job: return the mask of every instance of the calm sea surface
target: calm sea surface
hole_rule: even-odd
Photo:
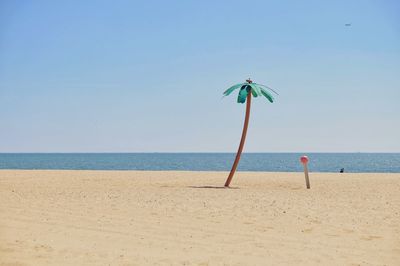
[[[86,170],[181,170],[204,171],[229,171],[235,157],[235,153],[50,153],[46,154],[42,153],[0,153],[0,169],[63,169]],[[347,172],[377,172],[400,173],[400,153],[308,153],[310,171],[327,172],[338,172],[342,167]],[[244,153],[238,167],[238,171],[281,171],[285,172],[302,171],[302,166],[299,162],[299,157],[304,154],[294,153]]]

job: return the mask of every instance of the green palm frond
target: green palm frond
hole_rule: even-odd
[[[248,82],[244,83],[236,84],[227,89],[223,94],[224,96],[228,96],[229,95],[235,90],[239,88],[240,88],[237,100],[238,103],[245,103],[246,101],[247,96],[249,92],[251,93],[253,97],[263,96],[267,98],[269,102],[273,103],[274,99],[270,91],[278,95],[278,93],[272,89],[267,86],[261,84],[253,83],[249,83]]]
[[[246,85],[245,83],[242,83],[234,85],[226,90],[223,94],[224,96],[228,96],[230,94],[235,90],[239,88],[244,85]]]
[[[276,91],[269,87],[265,85],[261,84],[256,84],[255,82],[256,85],[262,88],[265,87],[263,88],[267,88],[266,89],[271,91],[277,95],[279,95]]]
[[[245,103],[246,99],[250,89],[247,88],[250,86],[246,85],[243,85],[240,90],[238,96],[237,102],[240,103]]]
[[[261,88],[261,92],[272,104],[274,100],[274,99],[271,94],[267,91],[265,89]]]
[[[263,96],[262,95],[261,90],[260,86],[259,88],[256,84],[251,83],[251,84],[248,85],[251,87],[253,97]]]

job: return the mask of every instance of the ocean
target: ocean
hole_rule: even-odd
[[[235,155],[234,153],[0,153],[0,169],[57,169],[80,170],[173,170],[198,171],[230,171]],[[309,170],[316,172],[339,172],[342,167],[345,172],[363,172],[400,173],[400,153],[308,153],[304,154],[296,153],[243,153],[237,171],[262,171],[295,172],[302,171],[302,166],[299,161],[300,155],[307,155],[309,159]]]

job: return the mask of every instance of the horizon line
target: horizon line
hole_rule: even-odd
[[[189,151],[180,151],[174,152],[164,151],[160,152],[156,151],[148,151],[144,152],[140,151],[130,152],[121,152],[115,151],[111,152],[107,151],[102,152],[85,151],[71,152],[55,151],[57,152],[52,151],[46,152],[4,152],[0,151],[0,154],[186,154],[190,153],[205,154],[224,154],[237,153],[234,151],[230,152],[214,151],[209,151],[205,152],[203,151],[199,152]],[[243,152],[244,155],[246,153],[250,154],[254,154],[277,153],[275,154],[291,153],[295,154],[296,153],[346,153],[350,154],[355,153],[362,153],[366,154],[375,153],[380,153],[395,154],[400,153],[400,151],[284,151],[254,152]]]

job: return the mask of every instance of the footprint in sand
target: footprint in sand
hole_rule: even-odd
[[[360,238],[363,240],[369,241],[379,239],[383,238],[380,236],[369,235],[371,236],[365,236]]]
[[[51,246],[41,245],[36,245],[34,248],[35,251],[44,251],[49,252],[53,251],[53,248],[49,247]]]
[[[14,252],[14,249],[12,248],[8,248],[6,247],[2,248],[4,247],[0,247],[0,253],[10,253]]]
[[[302,232],[307,233],[309,233],[313,231],[313,228],[306,228],[308,229],[303,229]]]

